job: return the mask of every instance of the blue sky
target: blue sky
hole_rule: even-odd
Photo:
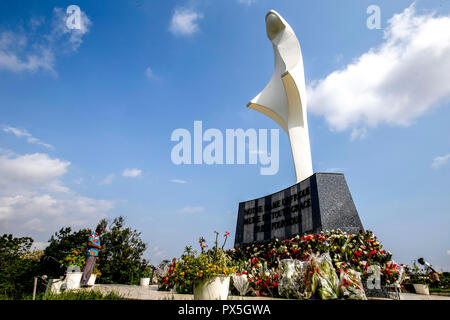
[[[309,2],[288,0],[222,1],[0,1],[0,233],[12,233],[17,236],[32,235],[37,242],[44,242],[62,226],[93,227],[100,218],[123,215],[130,226],[139,230],[149,247],[146,254],[153,263],[180,255],[185,245],[196,245],[200,235],[212,242],[213,230],[231,232],[233,240],[239,203],[281,190],[295,183],[295,174],[287,135],[280,129],[280,169],[277,175],[261,176],[258,165],[174,165],[169,156],[175,143],[169,140],[174,129],[185,128],[192,131],[194,120],[202,120],[204,128],[257,128],[278,129],[276,122],[245,106],[267,83],[273,73],[273,51],[265,31],[265,15],[270,8],[278,11],[294,29],[301,43],[308,91],[308,116],[314,172],[335,171],[344,173],[365,229],[373,230],[398,262],[407,263],[421,255],[437,267],[450,270],[449,198],[450,176],[450,27],[450,4],[445,1],[347,1],[345,5],[338,1]],[[82,30],[71,31],[65,28],[65,9],[72,4],[80,6],[84,23]],[[381,29],[368,29],[366,8],[374,3],[381,8]]]

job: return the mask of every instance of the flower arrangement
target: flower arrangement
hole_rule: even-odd
[[[101,274],[102,274],[98,268],[98,264],[97,263],[93,269],[92,274],[94,274],[97,278],[101,276]]]
[[[428,285],[432,282],[430,276],[425,270],[418,267],[415,260],[414,259],[412,268],[410,267],[406,269],[406,273],[409,279],[408,278],[408,283],[413,284],[421,284]]]
[[[141,273],[141,278],[151,278],[154,268],[154,267],[150,265],[151,266],[146,266]]]
[[[254,244],[250,246],[232,249],[229,253],[233,260],[241,261],[244,260],[250,261],[253,259],[267,263],[269,269],[278,267],[279,261],[283,259],[293,259],[304,261],[314,255],[328,252],[334,266],[338,269],[351,269],[363,273],[367,271],[366,267],[370,265],[376,265],[383,266],[391,260],[393,254],[388,251],[382,250],[382,246],[371,231],[361,232],[357,234],[348,234],[339,230],[332,230],[330,231],[302,236],[298,235],[292,238],[283,240],[276,239],[266,244]]]
[[[274,270],[262,271],[262,270],[258,272],[250,274],[248,277],[250,287],[257,296],[268,296],[275,297],[279,296],[278,291],[278,286],[279,276]]]
[[[166,273],[162,272],[162,274],[158,279],[158,281],[159,285],[158,290],[163,291],[168,291],[175,287],[175,279],[177,275],[177,268],[176,270],[177,263],[177,259],[173,258],[172,262],[170,264]],[[180,291],[183,292],[184,290]]]
[[[245,279],[250,289],[247,294],[260,296],[283,297],[302,299],[314,298],[329,299],[344,298],[353,299],[365,299],[362,283],[370,276],[369,267],[375,265],[381,269],[381,285],[398,284],[404,277],[403,266],[399,265],[392,261],[392,253],[383,249],[382,245],[372,231],[361,231],[356,234],[348,234],[339,230],[332,230],[316,234],[300,235],[284,240],[275,239],[269,242],[249,245],[224,251],[224,247],[229,233],[224,233],[225,240],[222,246],[218,247],[218,240],[219,234],[215,231],[216,239],[214,247],[209,250],[204,238],[199,239],[201,251],[199,255],[188,246],[179,260],[174,259],[168,271],[160,280],[160,290],[169,290],[175,287],[178,292],[190,293],[194,282],[221,274],[235,274],[234,281],[238,275],[246,275]],[[286,275],[286,267],[283,261],[293,261],[296,267],[295,275],[290,279]],[[232,288],[235,294],[239,292]]]
[[[331,270],[331,266],[335,271],[336,275],[341,275],[346,279],[355,273],[359,275],[361,283],[370,276],[368,268],[373,265],[379,266],[381,270],[381,280],[383,285],[395,283],[402,279],[401,272],[401,266],[392,262],[392,253],[383,249],[381,244],[372,231],[361,231],[356,234],[348,234],[339,230],[332,230],[316,234],[298,235],[289,239],[281,240],[275,239],[269,243],[246,246],[232,249],[227,252],[239,267],[240,272],[247,271],[250,278],[256,279],[251,284],[254,294],[277,296],[274,284],[265,290],[264,285],[267,279],[258,271],[260,266],[267,271],[277,275],[280,281],[276,281],[284,295],[301,298],[308,298],[311,294],[305,291],[308,287],[315,292],[316,283],[323,284],[321,291],[316,292],[318,297],[334,298],[342,295],[341,289],[337,291],[337,280],[335,275]],[[287,259],[292,259],[293,261],[318,263],[317,257],[328,253],[327,263],[323,265],[318,273],[315,265],[309,265],[311,273],[305,273],[303,269],[296,280],[298,283],[294,286],[283,280],[283,270],[281,262]],[[331,281],[332,285],[328,286],[326,281]],[[358,293],[357,298],[364,296]],[[307,263],[303,267],[308,268]],[[360,290],[355,286],[354,290]]]
[[[203,237],[199,238],[201,253],[197,254],[197,250],[193,250],[191,246],[187,246],[184,251],[179,260],[174,258],[167,273],[162,279],[162,283],[159,290],[168,290],[176,287],[177,292],[182,293],[191,293],[195,282],[210,278],[217,276],[227,276],[235,273],[235,269],[233,268],[231,259],[223,249],[229,235],[227,231],[224,235],[224,243],[220,248],[218,245],[219,232],[213,231],[216,236],[215,245],[212,249],[206,250],[207,246]]]
[[[85,261],[85,257],[81,252],[77,250],[73,250],[71,254],[67,255],[61,262],[62,263],[67,267],[72,266],[76,266],[82,269],[86,262]]]
[[[392,261],[384,265],[380,272],[381,272],[381,283],[384,285],[390,285],[394,284],[399,283],[403,280],[403,266],[399,265]]]

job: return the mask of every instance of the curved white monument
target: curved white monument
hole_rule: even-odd
[[[236,227],[235,246],[241,247],[257,243],[266,243],[275,239],[287,239],[295,235],[314,234],[327,230],[339,229],[351,234],[355,234],[364,229],[354,203],[349,189],[343,174],[331,173],[319,173],[313,174],[307,119],[307,108],[306,93],[303,64],[300,45],[293,30],[283,18],[275,11],[270,11],[266,16],[267,34],[273,45],[275,60],[275,71],[270,81],[264,90],[249,103],[248,107],[261,112],[275,121],[285,130],[289,137],[294,161],[297,180],[296,184],[284,190],[259,198],[239,203],[239,208]]]
[[[271,10],[266,14],[266,23],[267,35],[273,45],[275,60],[275,68],[274,73],[270,81],[263,91],[254,98],[247,106],[266,115],[279,124],[289,136],[292,153],[296,172],[297,183],[313,175],[307,119],[307,105],[303,61],[299,42],[293,30],[287,22],[275,11]]]

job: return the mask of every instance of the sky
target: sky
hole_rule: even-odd
[[[187,244],[197,247],[201,235],[211,244],[215,231],[232,233],[226,248],[233,246],[239,202],[257,198],[285,189],[297,182],[288,138],[284,131],[279,132],[279,171],[273,175],[260,175],[260,164],[232,165],[175,165],[171,159],[171,152],[176,143],[170,140],[175,129],[184,128],[193,133],[194,121],[202,121],[203,129],[281,129],[273,120],[245,106],[267,84],[273,72],[273,51],[265,29],[265,15],[271,8],[280,13],[293,28],[301,44],[307,88],[309,131],[314,172],[343,172],[364,227],[374,231],[386,249],[393,253],[395,261],[406,264],[422,256],[438,269],[450,271],[450,196],[450,2],[441,0],[393,1],[370,0],[334,1],[255,0],[131,1],[10,1],[0,0],[0,233],[32,237],[41,248],[61,227],[94,228],[100,219],[125,216],[127,225],[139,231],[148,248],[145,255],[153,263],[179,256]],[[75,4],[81,9],[79,29],[68,29],[66,9]],[[380,28],[369,28],[367,22],[373,14],[367,10],[370,5],[379,6]]]

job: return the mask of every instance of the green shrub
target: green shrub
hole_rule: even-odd
[[[82,290],[80,291],[69,291],[63,292],[59,294],[50,294],[46,295],[42,293],[37,296],[35,300],[125,300],[125,298],[113,292],[105,294],[99,291],[95,290]]]
[[[39,254],[30,251],[34,239],[28,237],[16,238],[11,235],[4,234],[0,239],[0,299],[21,299],[32,292],[33,288],[33,277],[39,274]]]

